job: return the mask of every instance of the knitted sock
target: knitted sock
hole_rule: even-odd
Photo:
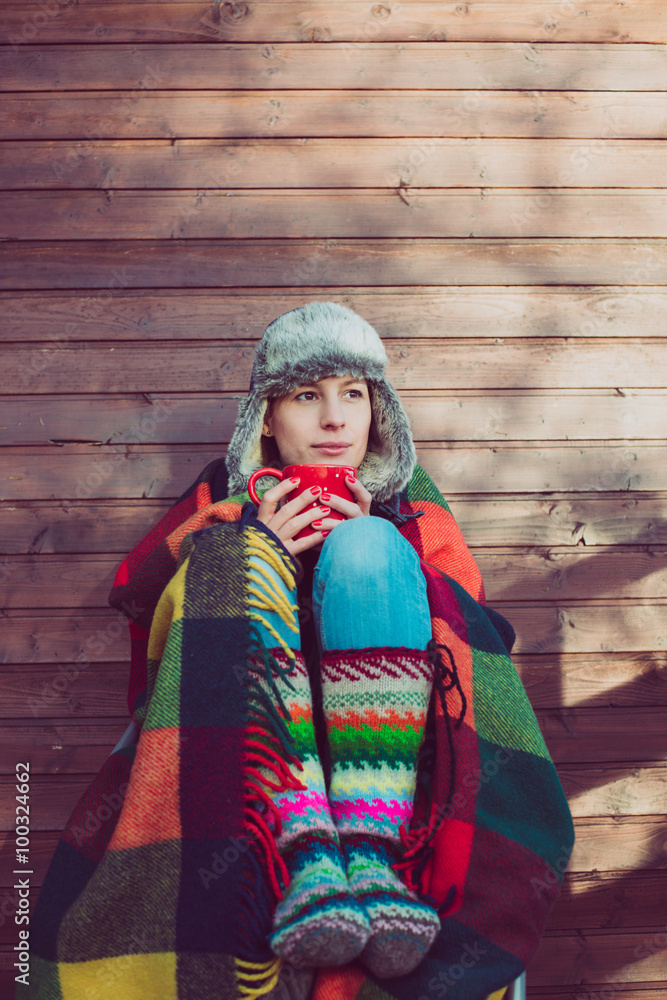
[[[304,834],[291,844],[284,857],[290,876],[289,890],[283,901],[277,905],[274,920],[274,930],[270,939],[271,948],[284,959],[306,965],[345,965],[359,955],[370,935],[369,922],[363,907],[350,892],[344,862],[338,842],[334,837],[315,834]]]
[[[294,661],[275,648],[266,656],[270,663],[271,679],[254,674],[254,682],[264,694],[267,713],[277,704],[285,743],[301,765],[296,783],[270,792],[270,811],[274,818],[276,846],[286,868],[289,884],[276,908],[269,943],[276,954],[299,965],[345,965],[360,954],[370,935],[370,926],[363,907],[350,892],[338,836],[331,817],[322,770],[317,752],[312,713],[312,700],[306,665],[300,652],[293,653]]]
[[[368,912],[372,936],[359,958],[378,977],[406,975],[418,965],[441,929],[437,911],[414,897],[391,867],[400,857],[400,827],[410,825],[415,789],[417,756],[423,738],[433,673],[425,651],[398,648],[337,651],[322,658],[323,702],[333,766],[329,798],[332,816],[344,848],[350,889]]]
[[[387,840],[362,836],[343,838],[348,880],[351,891],[366,910],[371,925],[371,937],[360,957],[364,965],[379,978],[405,975],[413,970],[425,956],[440,929],[440,920],[432,907],[420,901],[405,885],[391,866],[399,860],[400,854]]]

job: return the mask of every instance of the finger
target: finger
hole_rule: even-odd
[[[363,514],[366,515],[369,513],[372,500],[372,496],[365,486],[361,483],[359,479],[347,476],[345,480],[348,487],[355,496]]]
[[[358,500],[370,503],[372,500],[372,496],[359,479],[347,476],[345,480],[348,487]]]
[[[331,531],[336,527],[346,522],[336,518],[328,517],[330,518],[324,517],[311,523],[311,527],[320,531]]]
[[[299,530],[303,526],[310,523],[310,519],[302,523],[295,531],[284,534],[281,530],[297,516],[303,512],[308,507],[319,500],[319,495],[321,491],[320,487],[315,487],[312,489],[307,489],[291,500],[283,504],[280,509],[271,517],[271,527],[274,532],[281,533],[281,537],[290,537]],[[310,513],[311,513],[317,508],[311,508]]]
[[[358,504],[333,494],[324,493],[320,499],[327,504],[333,509],[345,515],[348,519],[362,515],[363,511]]]
[[[283,480],[276,485],[265,492],[258,508],[258,519],[266,524],[274,515],[279,502],[288,494],[293,491],[300,481],[296,478]]]
[[[325,518],[330,511],[330,507],[325,507],[317,506],[317,507],[307,510],[296,516],[292,517],[282,525],[279,530],[281,538],[287,538],[291,539],[303,529],[312,525],[314,521],[319,521]],[[272,522],[272,529],[274,530]]]
[[[324,538],[321,532],[318,531],[301,538],[297,540],[284,543],[291,553],[295,556],[302,552],[322,544]]]

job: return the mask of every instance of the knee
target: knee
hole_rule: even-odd
[[[391,522],[383,518],[366,516],[353,518],[336,527],[327,538],[323,546],[322,557],[328,569],[352,575],[357,579],[364,576],[377,576],[388,579],[401,559],[418,560],[416,553]]]

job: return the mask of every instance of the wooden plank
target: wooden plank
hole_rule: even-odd
[[[69,239],[102,240],[111,232],[118,239],[241,238],[253,235],[259,238],[494,238],[512,234],[517,237],[554,238],[576,235],[584,225],[587,237],[658,237],[664,234],[667,218],[667,196],[662,188],[634,191],[583,189],[571,192],[553,187],[504,190],[480,188],[474,192],[458,189],[408,188],[389,193],[381,190],[272,191],[210,190],[191,193],[130,191],[0,192],[0,238],[10,240],[55,240],[66,232]]]
[[[588,545],[665,543],[667,528],[664,499],[625,494],[610,497],[590,495],[561,497],[533,498],[516,495],[495,498],[482,496],[452,498],[451,507],[469,545],[514,544],[581,544]]]
[[[566,336],[570,338],[663,337],[667,295],[661,288],[623,286],[595,288],[539,287],[451,287],[439,289],[419,288],[327,289],[326,299],[354,309],[376,327],[383,339],[441,338],[445,329],[449,339],[490,337],[509,338]],[[258,340],[274,317],[322,296],[318,288],[291,292],[280,289],[226,289],[224,295],[200,289],[165,289],[159,293],[125,291],[114,287],[105,309],[96,308],[89,295],[48,291],[0,292],[0,307],[3,317],[0,341],[42,341],[48,348],[72,341],[127,340],[158,341],[187,340]]]
[[[213,446],[229,442],[235,423],[239,402],[238,396],[162,395],[140,394],[136,396],[72,396],[0,398],[0,441],[18,445],[32,445],[59,442],[89,442],[117,444],[140,440],[148,427],[154,430],[155,443],[207,443]],[[160,416],[172,415],[177,418],[156,423],[153,414]]]
[[[536,339],[504,342],[495,340],[465,341],[410,340],[385,344],[388,358],[387,376],[398,390],[455,390],[463,383],[468,389],[611,388],[663,388],[667,383],[667,341],[633,341],[610,345],[596,338],[583,338],[572,343],[559,337],[549,341]],[[3,352],[5,379],[4,388],[8,395],[32,393],[148,392],[160,394],[186,392],[247,392],[255,350],[253,342],[217,342],[209,343],[126,343],[97,345],[7,346]],[[159,415],[153,410],[154,426],[151,435],[140,435],[141,440],[154,440],[158,424],[176,417],[163,405]],[[480,429],[471,427],[468,439],[477,437]],[[631,426],[626,437],[634,437]]]
[[[283,136],[352,137],[492,136],[496,137],[653,139],[667,136],[662,93],[622,91],[612,94],[587,91],[480,91],[432,90],[426,98],[421,90],[346,91],[326,90],[219,91],[139,90],[131,92],[89,91],[48,92],[7,95],[0,106],[0,130],[6,139],[68,139],[75,143],[87,138],[191,138],[205,136],[224,138]]]
[[[638,548],[577,547],[522,550],[498,547],[493,549],[477,548],[474,555],[485,582],[487,600],[492,604],[501,601],[617,599],[644,599],[667,598],[667,549],[655,547]],[[105,555],[52,556],[44,554],[15,556],[3,562],[3,572],[0,576],[0,606],[7,608],[93,608],[106,606],[110,583],[120,560],[115,554]]]
[[[547,922],[547,929],[551,931],[578,929],[614,929],[659,926],[664,923],[665,903],[667,896],[667,872],[652,871],[647,873],[620,871],[602,874],[596,873],[566,873],[560,895]],[[540,885],[534,886],[538,892]]]
[[[608,765],[597,769],[584,765],[563,765],[558,768],[560,779],[567,796],[572,815],[578,817],[610,815],[621,816],[656,814],[664,814],[667,797],[667,768],[634,766],[616,767]]]
[[[537,718],[550,754],[556,764],[635,761],[639,759],[647,761],[667,761],[667,739],[664,722],[665,708],[589,708],[571,707],[537,712]]]
[[[609,447],[580,447],[536,446],[526,450],[521,463],[517,463],[519,446],[515,449],[499,444],[485,450],[455,446],[446,451],[422,445],[419,451],[420,464],[445,494],[452,494],[454,487],[462,492],[482,492],[484,483],[495,492],[524,492],[535,488],[545,491],[564,489],[585,491],[608,490],[664,489],[663,480],[648,465],[658,460],[656,449],[632,444],[614,448],[612,456]]]
[[[0,580],[0,606],[8,608],[22,607],[26,608],[65,607],[73,609],[106,607],[108,595],[119,563],[117,555],[101,556],[70,556],[64,559],[42,555],[18,557],[3,563],[3,576]]]
[[[54,688],[74,697],[76,681],[70,681],[67,671],[53,671],[37,694],[31,696],[28,688],[25,692],[21,720],[6,720],[0,735],[0,773],[13,774],[15,758],[30,760],[32,773],[91,773],[100,767],[124,731],[129,720],[126,707],[117,696],[115,702],[121,701],[120,712],[113,716],[109,707],[96,719],[79,718],[55,719],[61,712],[56,698],[49,697]],[[633,763],[640,759],[645,763],[667,761],[667,744],[664,731],[664,708],[573,708],[538,710],[537,718],[552,759],[559,767],[570,764]],[[46,720],[35,720],[36,711]],[[6,687],[4,670],[1,687]],[[77,680],[89,672],[83,669]]]
[[[82,552],[115,551],[119,560],[143,537],[169,508],[173,499],[136,502],[130,505],[106,501],[96,504],[44,501],[26,505],[0,505],[0,550],[4,553],[25,552]],[[7,572],[7,561],[3,558],[0,562],[3,573]]]
[[[620,143],[613,139],[509,139],[485,137],[412,139],[398,136],[390,140],[369,137],[296,140],[287,138],[146,140],[140,139],[111,140],[88,138],[73,145],[54,140],[14,142],[7,140],[0,144],[0,189],[80,188],[117,189],[287,188],[474,187],[537,187],[642,188],[659,186],[667,170],[667,152],[663,140],[627,139]],[[578,70],[595,67],[605,51],[598,48],[592,65],[579,60]],[[549,46],[549,52],[558,52],[563,46]],[[318,48],[318,59],[329,49]],[[623,54],[625,47],[614,50]]]
[[[283,241],[243,240],[91,241],[82,246],[76,241],[60,243],[0,243],[0,289],[95,289],[95,293],[87,298],[85,317],[92,323],[106,311],[120,288],[286,287],[319,286],[320,290],[332,286],[461,285],[602,285],[653,286],[667,284],[667,239],[645,241],[588,239],[584,238],[561,240],[365,240]]]
[[[497,602],[496,607],[516,628],[517,640],[514,650],[517,654],[642,651],[650,652],[667,649],[667,630],[665,626],[665,605],[628,602],[616,604],[572,604],[568,606],[533,604],[514,604]]]
[[[61,775],[55,777],[51,775],[35,776],[30,783],[30,816],[31,836],[37,832],[63,829],[78,800],[91,782],[94,776],[90,774],[77,776]],[[13,831],[15,824],[14,806],[15,778],[1,777],[0,782],[2,793],[0,804],[0,828],[4,831]]]
[[[19,667],[4,666],[0,675],[0,718],[6,719],[19,717],[32,718],[72,717],[119,718],[127,714],[127,690],[130,666],[125,662],[117,664],[100,666],[87,665],[79,669],[58,670],[57,665],[23,665]]]
[[[606,45],[537,43],[531,46],[486,41],[463,44],[444,41],[359,42],[354,45],[336,42],[317,47],[294,43],[271,45],[254,44],[180,43],[176,60],[172,46],[146,44],[139,47],[121,44],[25,45],[0,50],[1,91],[156,89],[168,82],[174,89],[278,89],[347,89],[354,88],[383,89],[390,81],[392,89],[516,89],[614,91],[658,91],[664,87],[664,67],[667,45]]]
[[[612,816],[610,817],[580,818],[574,819],[575,835],[575,844],[568,868],[569,872],[584,872],[612,870],[654,870],[667,868],[667,842],[665,837],[666,821],[665,816],[647,817],[636,817]]]
[[[667,648],[665,625],[666,604],[662,602],[609,601],[605,603],[582,603],[563,606],[550,603],[496,603],[496,607],[515,627],[518,638],[513,653],[533,656],[547,654],[589,653],[660,652]],[[55,613],[6,610],[3,614],[8,624],[6,640],[0,653],[0,662],[10,664],[33,663],[78,663],[82,667],[91,662],[115,662],[128,659],[127,627],[124,616],[110,609],[91,611],[79,610],[75,619],[66,611]]]
[[[74,680],[93,663],[129,662],[130,645],[127,621],[121,613],[110,609],[92,614],[79,613],[75,620],[71,617],[36,615],[13,617],[5,612],[5,623],[12,621],[2,650],[3,664],[32,664],[47,663],[56,665],[52,676],[57,677],[57,665],[61,664]]]
[[[663,428],[656,419],[656,409],[664,404],[664,392],[653,390],[587,390],[486,391],[483,395],[466,389],[437,392],[400,392],[415,441],[495,441],[564,440],[662,439]],[[134,443],[141,440],[142,430],[154,420],[153,414],[169,413],[176,419],[166,419],[155,426],[155,444],[205,443],[215,447],[230,440],[239,406],[238,395],[166,394],[123,396],[86,395],[0,397],[0,443],[35,446],[57,442]]]
[[[36,0],[6,3],[0,40],[19,45],[37,41],[62,43],[139,42],[234,41],[239,42],[350,41],[354,52],[358,43],[386,41],[484,41],[584,43],[667,43],[667,29],[661,0],[646,0],[634,11],[608,0],[588,0],[585,18],[578,14],[578,8],[564,3],[555,8],[549,0],[533,0],[518,7],[510,0],[481,0],[471,5],[414,2],[371,7],[357,0],[342,0],[333,5],[323,0],[313,0],[306,9],[295,8],[292,0],[256,0],[251,4],[222,5],[219,10],[204,1],[157,3],[152,2],[112,3],[96,0],[82,0],[74,5],[58,0],[58,8],[43,19],[38,16],[44,12]]]
[[[667,491],[667,470],[661,462],[660,446],[631,443],[615,448],[610,466],[610,447],[602,444],[562,446],[547,443],[530,446],[499,444],[488,447],[453,443],[447,451],[424,445],[418,447],[419,463],[448,497],[463,493],[597,491]],[[216,456],[205,446],[108,446],[64,445],[58,448],[4,449],[5,469],[0,480],[0,500],[34,500],[48,496],[56,500],[139,499],[177,496],[192,483],[205,464]]]
[[[70,722],[41,722],[37,725],[19,725],[6,722],[0,735],[0,773],[14,775],[16,759],[30,761],[31,777],[44,774],[59,775],[94,774],[100,769],[128,726],[129,716],[127,712],[114,720],[85,720],[78,724]]]
[[[475,495],[467,497],[456,496],[451,501],[451,508],[469,545],[587,545],[646,544],[667,545],[667,519],[665,515],[665,497],[622,493],[607,495],[569,495],[548,497]],[[57,553],[115,553],[123,557],[166,512],[176,494],[157,500],[136,500],[129,504],[121,501],[103,500],[93,503],[81,501],[28,501],[0,505],[0,554]],[[202,455],[201,467],[207,462]]]
[[[664,979],[664,949],[666,937],[663,926],[656,930],[642,933],[619,933],[591,932],[574,936],[560,934],[544,936],[528,969],[527,977],[532,987],[561,986],[568,984],[573,1000],[599,1000],[585,988],[594,984],[599,990],[607,986],[613,998],[615,991],[612,987],[617,983],[635,983],[647,986],[651,980],[662,983]],[[600,1000],[608,998],[602,992]]]
[[[589,707],[611,706],[621,708],[667,705],[667,653],[649,652],[644,654],[602,653],[594,655],[574,654],[519,655],[513,658],[534,708]]]

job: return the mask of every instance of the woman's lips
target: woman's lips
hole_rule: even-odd
[[[333,442],[312,446],[322,453],[332,456],[340,455],[344,453],[351,445],[345,442],[337,444]]]

